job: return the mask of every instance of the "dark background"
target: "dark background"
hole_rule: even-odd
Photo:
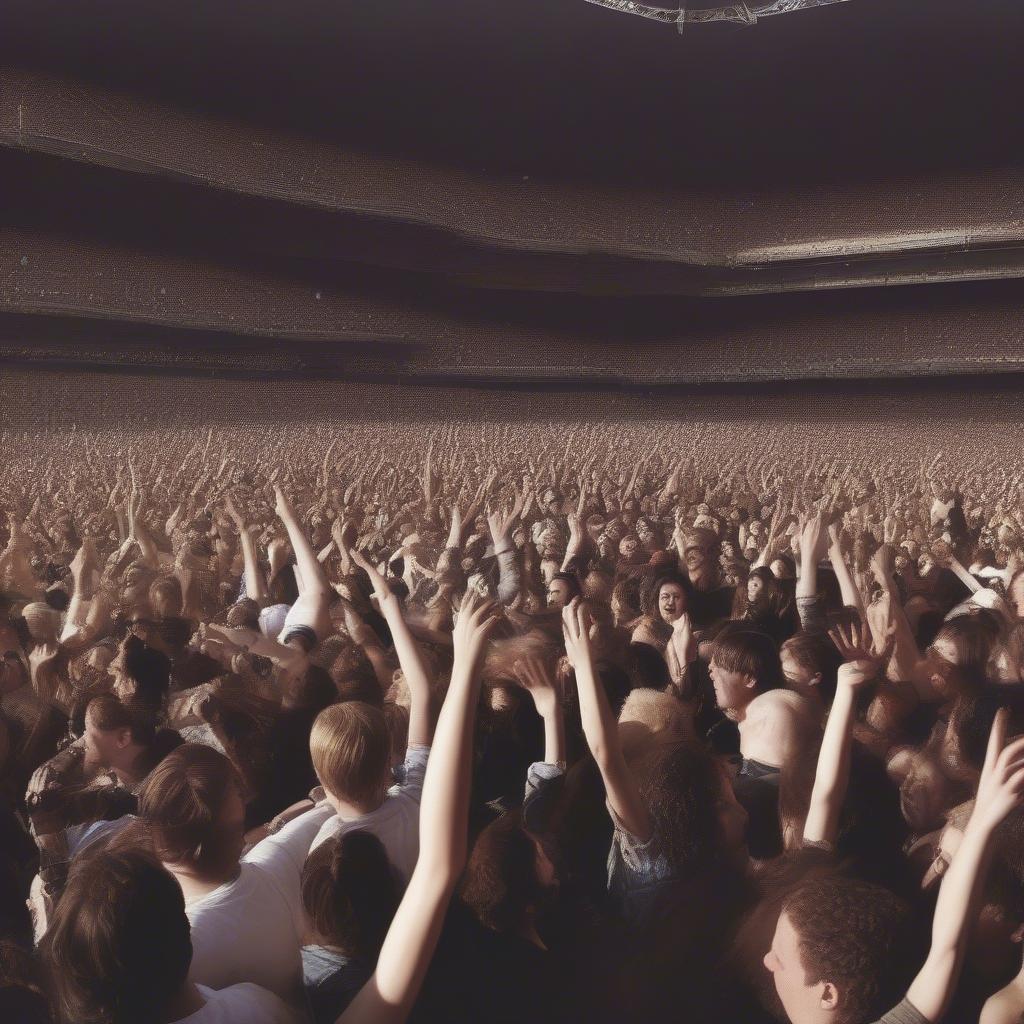
[[[398,0],[385,4],[220,0],[216,3],[4,1],[0,25],[0,361],[66,374],[117,369],[206,380],[294,378],[429,388],[509,389],[523,396],[616,391],[661,403],[690,395],[716,407],[737,394],[765,396],[765,418],[774,417],[772,396],[804,385],[815,402],[897,386],[903,407],[940,392],[1005,409],[1020,386],[1024,216],[1021,118],[1023,9],[1001,2],[857,0],[741,25],[671,27],[573,0]]]

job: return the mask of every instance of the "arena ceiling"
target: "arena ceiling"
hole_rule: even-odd
[[[173,4],[117,0],[71,5],[44,0],[5,0],[0,41],[0,358],[12,364],[323,376],[360,379],[648,389],[822,379],[1000,377],[1021,373],[1020,303],[1024,295],[1024,145],[1017,108],[1024,83],[1018,55],[1024,10],[996,1],[851,0],[759,18],[755,24],[665,22],[578,0],[395,0],[385,5],[224,0]]]

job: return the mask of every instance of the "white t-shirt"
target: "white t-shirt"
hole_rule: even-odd
[[[217,991],[202,985],[197,986],[201,995],[208,1001],[200,1010],[179,1020],[176,1024],[298,1024],[302,1019],[299,1014],[288,1006],[277,996],[252,983],[242,983]]]
[[[408,884],[418,857],[419,845],[419,812],[423,784],[430,748],[426,746],[409,746],[407,750],[405,762],[400,771],[401,781],[389,789],[384,801],[378,809],[359,817],[344,820],[336,816],[330,817],[322,827],[313,842],[310,849],[315,849],[324,842],[354,830],[364,830],[378,837],[403,884]]]
[[[326,804],[300,815],[276,834],[257,844],[241,861],[239,876],[186,907],[192,931],[193,957],[189,978],[195,982],[218,990],[243,982],[253,982],[298,1006],[302,996],[301,948],[306,932],[306,920],[301,901],[301,869],[313,838],[333,811]]]

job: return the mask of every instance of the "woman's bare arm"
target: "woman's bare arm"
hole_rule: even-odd
[[[462,602],[454,637],[455,659],[449,689],[439,717],[425,778],[420,808],[420,851],[413,875],[383,944],[374,973],[336,1024],[403,1024],[417,996],[438,941],[444,916],[467,857],[468,812],[475,713],[479,701],[480,665],[486,640],[496,621],[493,603],[478,603],[471,594]]]

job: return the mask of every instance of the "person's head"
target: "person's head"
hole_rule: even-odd
[[[339,948],[345,955],[371,963],[375,962],[398,904],[399,893],[394,874],[383,846],[376,835],[356,829],[323,843],[311,852],[303,867],[301,883],[302,903],[318,942]]]
[[[657,538],[653,527],[649,519],[643,516],[638,518],[636,525],[636,535],[642,546],[647,547],[652,544],[656,543]]]
[[[642,614],[641,598],[639,585],[635,579],[624,579],[616,583],[613,588],[610,603],[615,625],[622,626],[632,622]]]
[[[552,487],[546,487],[542,494],[540,501],[540,506],[543,512],[549,515],[556,516],[562,511],[562,499],[558,492]]]
[[[547,586],[547,604],[550,609],[560,609],[565,607],[575,598],[581,595],[581,589],[578,579],[574,574],[566,572],[556,572],[551,576]]]
[[[914,674],[918,686],[938,700],[946,701],[983,684],[986,679],[989,661],[999,635],[998,622],[987,614],[980,613],[973,615],[962,615],[945,622],[940,628],[920,661],[916,664]]]
[[[696,742],[693,708],[669,694],[650,688],[640,687],[631,690],[626,697],[618,714],[618,734],[623,753],[627,760],[648,754],[655,746],[685,741]]]
[[[598,569],[591,569],[583,580],[582,587],[583,595],[586,600],[599,604],[607,608],[611,598],[614,581],[611,575]]]
[[[260,609],[258,604],[252,599],[247,598],[233,604],[226,614],[227,625],[233,628],[239,628],[255,630],[259,630],[259,617]]]
[[[841,664],[841,656],[827,634],[801,631],[785,641],[780,648],[780,660],[782,672],[788,688],[801,695],[822,701],[826,707],[830,706],[836,690],[838,670]]]
[[[223,754],[204,744],[186,743],[170,753],[149,774],[139,793],[139,814],[145,823],[154,851],[163,862],[177,869],[211,878],[218,878],[234,872],[244,846],[245,818],[244,785],[236,769]]]
[[[84,738],[86,766],[90,768],[105,768],[132,775],[142,754],[155,743],[156,727],[152,716],[144,712],[138,712],[127,706],[113,694],[103,694],[91,699],[86,709]]]
[[[170,1005],[185,983],[192,958],[190,929],[180,885],[154,858],[139,850],[104,851],[76,861],[40,948],[49,972],[54,996],[62,1019],[80,1024],[155,1024],[166,1019]]]
[[[804,883],[786,898],[764,965],[772,974],[776,990],[791,1024],[829,1020],[839,1024],[861,1024],[879,1016],[899,1001],[912,933],[909,907],[885,888],[838,876]]]
[[[677,579],[672,576],[663,577],[660,581],[657,590],[657,606],[658,614],[662,620],[669,624],[675,623],[688,608],[687,592],[682,579]]]
[[[766,606],[770,597],[777,585],[777,581],[773,572],[766,567],[760,566],[751,570],[748,576],[746,585],[747,595],[747,601],[750,606],[757,607]]]
[[[166,655],[149,646],[139,637],[129,633],[120,644],[117,653],[108,666],[108,672],[113,678],[113,691],[123,702],[158,715],[165,706],[169,692],[171,664]]]
[[[297,600],[299,595],[297,583],[295,577],[295,567],[291,563],[281,566],[268,582],[268,591],[271,603],[276,604],[293,605]]]
[[[499,933],[517,933],[530,923],[536,912],[542,908],[547,893],[556,883],[554,868],[541,843],[524,829],[520,811],[504,813],[481,832],[469,856],[460,891],[461,899],[483,926]]]
[[[776,580],[796,580],[796,568],[794,559],[788,555],[780,554],[770,563],[769,568]]]
[[[689,607],[688,596],[691,589],[689,581],[680,573],[674,570],[662,571],[657,573],[645,588],[642,599],[644,613],[654,619],[660,620],[671,626]]]
[[[736,720],[742,719],[749,704],[759,694],[781,687],[783,683],[778,647],[768,634],[739,624],[730,624],[718,634],[713,643],[710,664],[710,673],[718,706],[727,716]]]
[[[1024,939],[1024,814],[1018,807],[1001,823],[995,832],[992,858],[985,881],[981,907],[976,925],[971,934],[967,957],[972,972],[993,987],[1001,985],[1003,980],[1017,970],[1021,962],[1021,944]]]
[[[180,616],[183,608],[183,599],[181,585],[178,579],[173,576],[159,576],[149,587],[149,600],[153,613],[157,619],[162,619]]]
[[[361,646],[354,643],[344,643],[331,662],[329,673],[338,696],[342,700],[361,700],[373,704],[380,704],[382,700],[381,687],[372,663]]]
[[[997,712],[1002,708],[1009,709],[1008,734],[1015,735],[1024,732],[1024,687],[1020,684],[994,684],[988,683],[964,693],[956,699],[951,710],[940,748],[940,758],[943,770],[948,777],[957,781],[975,784],[979,778],[986,754],[988,740]]]
[[[29,682],[29,671],[22,654],[19,650],[12,647],[0,653],[0,695],[12,692],[20,688]]]
[[[389,784],[390,764],[390,737],[382,709],[360,701],[347,701],[325,708],[315,719],[310,736],[310,749],[314,770],[332,804],[344,803],[364,813],[377,808],[383,799]]]
[[[716,569],[719,540],[717,536],[711,529],[695,528],[686,533],[684,543],[684,563],[691,583],[704,582],[714,575]]]
[[[590,539],[596,546],[604,530],[605,522],[604,518],[600,514],[593,513],[587,517],[585,523],[585,528]]]
[[[639,774],[641,795],[650,815],[661,853],[680,877],[691,877],[725,863],[740,868],[747,860],[746,837],[747,815],[736,799],[730,780],[721,764],[705,750],[686,741],[662,746]]]
[[[636,533],[627,533],[619,542],[619,554],[622,559],[627,562],[634,562],[641,550],[641,542]]]
[[[31,640],[37,644],[57,643],[61,631],[62,615],[45,602],[33,602],[26,605],[22,612]]]
[[[46,984],[38,959],[19,943],[3,937],[0,941],[0,1020],[6,1020],[20,1024],[51,1024],[53,1019],[45,992]]]

